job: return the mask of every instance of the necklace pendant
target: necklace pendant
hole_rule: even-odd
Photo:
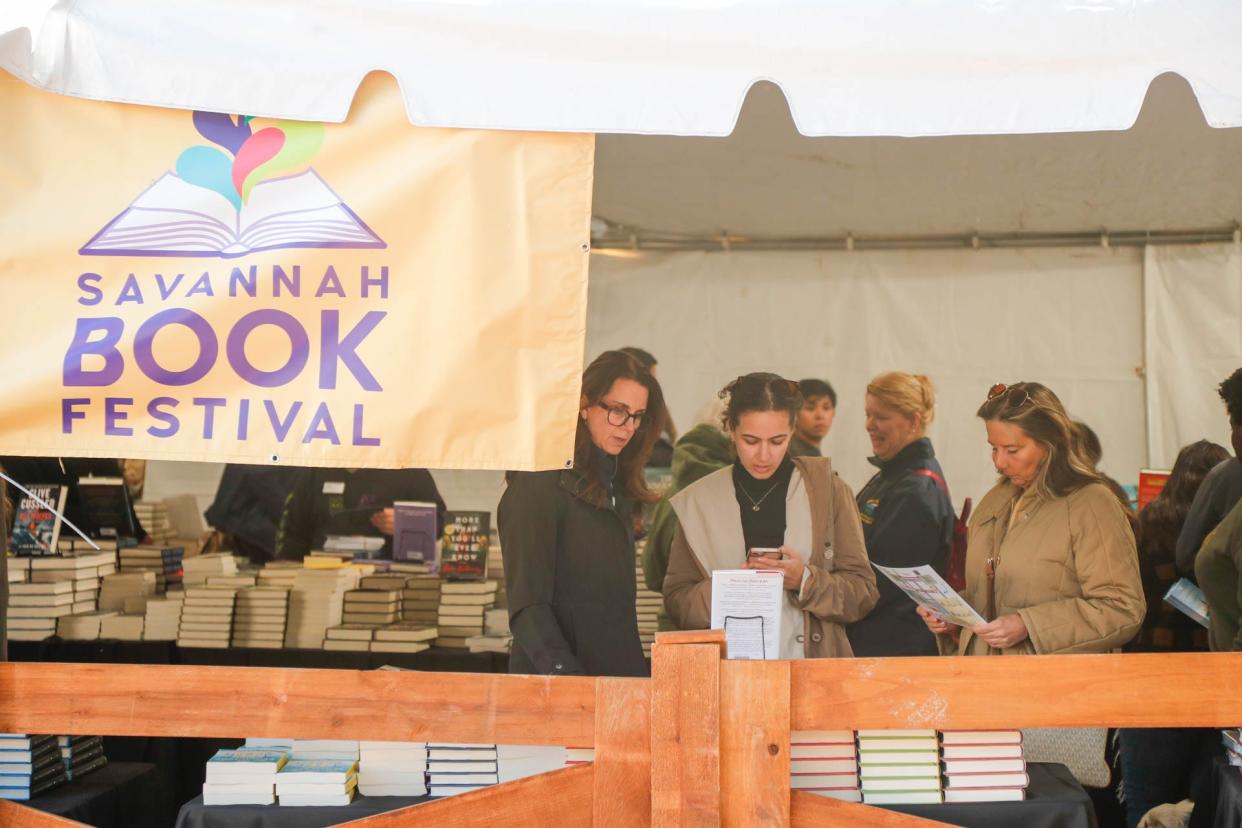
[[[757,512],[760,510],[760,505],[756,504],[752,506],[752,511]]]

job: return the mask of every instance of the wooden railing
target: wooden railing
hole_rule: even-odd
[[[512,824],[599,825],[813,825],[901,826],[934,824],[926,820],[789,790],[790,730],[920,727],[942,729],[1108,726],[1157,727],[1228,727],[1242,722],[1242,654],[1112,655],[818,660],[793,662],[727,661],[720,632],[661,634],[654,647],[652,679],[595,678],[259,668],[0,663],[0,731],[153,736],[330,738],[594,746],[596,762],[348,823],[369,828],[410,823],[456,826]],[[0,808],[4,824],[47,826],[73,824],[5,803]]]

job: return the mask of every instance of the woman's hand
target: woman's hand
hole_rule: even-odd
[[[390,508],[374,512],[370,519],[371,524],[382,533],[390,536],[394,534],[394,510]]]
[[[805,565],[800,555],[792,548],[782,545],[778,550],[783,554],[783,558],[769,557],[749,557],[746,562],[746,568],[781,571],[783,575],[783,585],[785,589],[796,592],[800,589]]]
[[[934,634],[939,635],[954,635],[958,632],[960,628],[949,622],[944,621],[927,609],[919,605],[916,609],[918,614],[923,620],[928,629]]]
[[[990,646],[999,649],[1010,648],[1018,645],[1029,637],[1028,631],[1020,615],[1015,613],[1002,616],[989,623],[973,628],[973,633]]]

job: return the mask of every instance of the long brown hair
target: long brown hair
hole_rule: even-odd
[[[1091,483],[1107,484],[1089,457],[1085,434],[1070,417],[1056,394],[1042,384],[1035,382],[1019,382],[1007,387],[980,407],[976,414],[983,420],[1014,424],[1048,452],[1032,484],[1035,490],[1045,497],[1063,497]],[[1122,502],[1123,507],[1129,510],[1129,502]]]
[[[1139,514],[1139,548],[1151,551],[1158,548],[1171,559],[1178,536],[1196,493],[1209,470],[1230,456],[1226,448],[1207,440],[1201,440],[1181,448],[1163,490]]]
[[[647,488],[644,468],[663,429],[667,413],[660,385],[638,359],[621,351],[606,351],[598,356],[584,371],[581,390],[583,407],[597,405],[619,379],[629,379],[642,385],[648,392],[646,413],[637,431],[618,456],[617,478],[626,495],[639,503],[654,503],[660,497]],[[574,466],[583,472],[586,498],[599,502],[606,501],[606,493],[596,473],[596,454],[587,423],[580,416],[577,427]]]

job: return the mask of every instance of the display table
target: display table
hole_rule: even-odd
[[[167,825],[168,792],[162,789],[160,778],[154,765],[146,763],[114,762],[110,761],[107,765],[22,804],[41,811],[101,828],[160,828]]]
[[[888,809],[968,828],[992,828],[999,826],[1029,828],[1094,828],[1097,824],[1090,797],[1065,766],[1051,763],[1032,763],[1027,766],[1030,783],[1025,801],[1019,802],[884,806]]]
[[[428,801],[430,797],[369,797],[359,796],[348,806],[295,807],[274,805],[268,806],[249,805],[203,806],[201,795],[182,806],[176,821],[176,828],[322,828]]]

